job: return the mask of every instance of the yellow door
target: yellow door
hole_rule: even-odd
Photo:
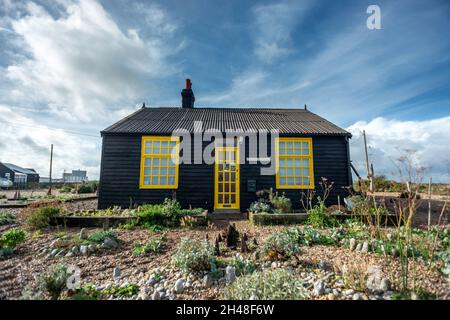
[[[239,172],[239,155],[237,147],[215,147],[215,209],[239,209],[239,193],[240,195],[239,187],[240,183]]]

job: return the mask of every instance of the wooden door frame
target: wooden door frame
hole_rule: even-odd
[[[239,151],[239,146],[216,146],[215,149],[214,182],[214,209],[221,209],[240,210],[240,174]],[[218,158],[219,152],[226,152],[228,151],[234,151],[235,153],[236,177],[235,181],[236,187],[236,194],[235,205],[230,207],[223,207],[223,204],[220,205],[218,202],[218,183],[219,171],[218,167],[219,163]]]

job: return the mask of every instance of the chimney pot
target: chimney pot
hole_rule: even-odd
[[[181,93],[182,99],[182,108],[194,108],[195,97],[193,92],[192,89],[192,84],[190,79],[186,79],[186,82],[185,89],[183,89]]]

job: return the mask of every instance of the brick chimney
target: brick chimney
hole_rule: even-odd
[[[184,89],[183,89],[181,93],[182,99],[182,108],[194,108],[195,97],[193,92],[191,88],[192,86],[191,80],[190,79],[186,79],[186,85]]]

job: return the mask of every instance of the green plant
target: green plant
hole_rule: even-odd
[[[25,241],[26,235],[25,231],[24,231],[20,229],[11,229],[13,230],[6,231],[0,238],[0,248],[3,249],[15,249],[17,245]]]
[[[16,217],[14,214],[7,212],[0,212],[0,226],[5,225],[7,225],[12,224],[16,222]]]
[[[251,204],[248,210],[251,213],[256,213],[254,214],[263,213],[271,213],[272,211],[270,204],[260,201],[256,201],[252,203]]]
[[[174,255],[172,261],[177,267],[186,271],[202,271],[211,269],[211,264],[215,263],[214,248],[211,243],[207,240],[200,240],[185,238],[183,238]]]
[[[43,228],[49,225],[52,218],[56,217],[60,214],[61,210],[60,208],[50,207],[43,207],[37,209],[30,213],[26,219],[26,224],[31,228]]]
[[[150,238],[147,243],[143,245],[139,244],[135,245],[134,249],[133,250],[133,254],[137,256],[150,253],[155,253],[160,252],[166,239],[166,235],[161,235],[163,236]]]
[[[102,231],[98,231],[92,234],[88,237],[88,241],[94,242],[97,243],[103,243],[106,238],[109,238],[117,242],[119,242],[119,240],[117,234],[114,230],[100,230]]]
[[[255,264],[252,260],[248,259],[246,259],[240,255],[238,256],[234,256],[230,262],[229,265],[235,267],[235,272],[237,276],[245,275],[253,273],[256,269],[256,265]]]
[[[313,208],[308,210],[307,212],[308,214],[307,223],[312,226],[317,228],[332,227],[337,225],[338,224],[335,218],[328,214],[326,210],[326,207],[324,201],[319,198],[321,197],[318,197],[318,204],[316,204]]]
[[[72,191],[72,187],[68,185],[66,185],[62,187],[59,189],[60,194],[61,193],[70,193]]]
[[[288,230],[275,231],[270,234],[265,241],[262,247],[262,252],[271,260],[283,260],[291,258],[295,256],[300,253],[299,240],[299,233],[294,229],[286,229]]]
[[[38,288],[46,290],[50,296],[52,300],[57,300],[60,296],[63,291],[67,288],[67,281],[70,274],[68,271],[66,264],[60,263],[53,266],[47,271],[40,275],[37,280],[37,284]]]
[[[131,283],[124,286],[114,286],[108,289],[103,290],[102,293],[108,295],[112,295],[115,297],[120,297],[124,296],[127,297],[131,297],[135,295],[139,292],[139,286]]]
[[[303,282],[290,272],[284,269],[272,270],[258,271],[251,274],[239,277],[229,286],[225,288],[222,298],[228,300],[246,300],[250,299],[269,300],[301,300],[307,298],[307,292],[303,285]]]
[[[278,191],[274,194],[271,193],[270,198],[270,202],[274,208],[275,213],[286,213],[291,212],[292,204],[290,199],[286,197],[284,193],[280,196],[278,195]]]

